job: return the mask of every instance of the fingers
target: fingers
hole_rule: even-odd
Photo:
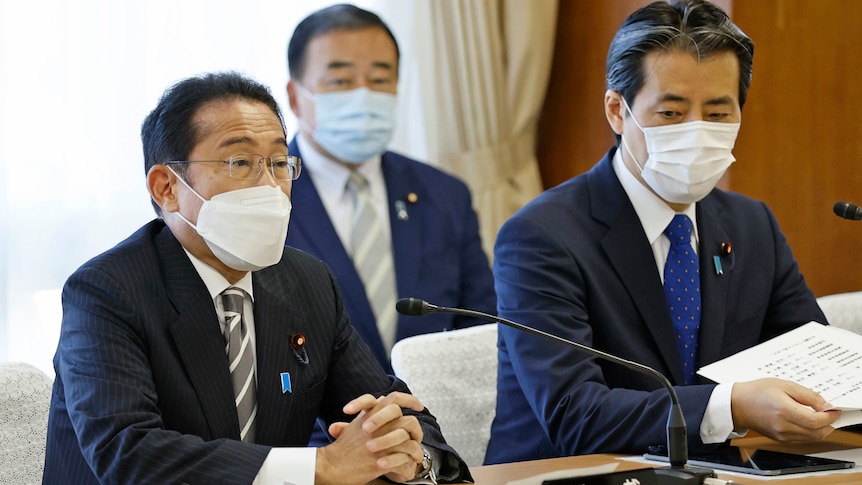
[[[388,395],[377,398],[369,394],[365,394],[347,403],[343,408],[344,413],[350,415],[356,414],[363,410],[369,410],[379,403],[383,399],[390,399],[389,403],[394,403],[401,407],[408,408],[418,412],[422,412],[425,408],[421,401],[413,395],[399,392],[393,392]]]
[[[805,387],[793,382],[785,381],[787,385],[786,390],[789,396],[799,403],[805,405],[809,406],[816,411],[828,411],[834,407],[818,393]]]
[[[833,430],[830,425],[841,416],[841,412],[826,412],[834,408],[818,393],[793,382],[779,380],[778,384],[790,400],[787,410],[787,420],[799,427],[801,431],[810,430],[814,432],[822,432],[824,437]]]
[[[424,406],[416,397],[409,394],[395,392],[388,395],[375,398],[370,395],[363,395],[353,400],[343,407],[343,411],[347,414],[354,414],[363,411],[367,414],[361,428],[367,433],[373,434],[382,427],[404,416],[402,408],[407,408],[419,411],[424,410]],[[408,428],[412,440],[421,441],[423,435],[417,421],[414,425]]]
[[[331,436],[336,439],[340,436],[343,431],[349,426],[349,423],[343,422],[334,422],[329,426],[328,431]]]
[[[386,424],[403,416],[402,407],[396,404],[396,398],[394,394],[390,394],[379,398],[377,403],[372,409],[368,411],[368,416],[362,426],[362,429],[369,434],[374,433],[377,429]]]
[[[413,415],[404,416],[404,408],[422,411],[425,407],[416,397],[409,394],[396,392],[385,396],[375,397],[369,394],[360,396],[347,403],[342,409],[345,414],[357,416],[350,423],[342,422],[332,423],[329,427],[329,433],[337,440],[331,445],[334,456],[340,456],[343,462],[355,460],[377,472],[377,476],[384,475],[391,480],[398,482],[408,481],[414,478],[417,464],[422,462],[423,457],[421,442],[424,436],[419,420]]]
[[[734,384],[731,395],[731,409],[735,429],[750,428],[778,441],[821,440],[833,431],[831,424],[840,417],[840,412],[827,411],[833,407],[817,393],[793,382],[772,378]]]
[[[423,457],[423,452],[420,444],[413,441],[405,441],[391,448],[387,448],[384,452],[379,453],[379,457],[376,464],[382,469],[390,469],[398,467],[408,462],[415,472],[416,465],[422,461]]]
[[[365,394],[352,400],[345,405],[342,410],[346,415],[354,415],[359,413],[360,411],[370,409],[377,403],[378,399],[370,394]]]
[[[394,403],[401,407],[411,409],[417,412],[424,411],[425,407],[417,397],[411,394],[404,393],[400,392],[393,392],[386,397],[394,396]]]
[[[377,429],[373,435],[362,430],[361,426],[365,412],[361,412],[359,416],[349,423],[339,422],[330,425],[329,430],[336,438],[332,444],[318,450],[317,471],[321,480],[314,483],[334,483],[338,484],[355,483],[366,483],[377,477],[383,475],[396,482],[404,482],[414,478],[418,463],[422,462],[423,456],[420,442],[411,438],[411,433],[421,433],[418,420],[412,416],[402,416]]]
[[[421,447],[417,442],[410,441],[389,450],[387,454],[378,458],[377,463],[378,467],[385,470],[389,470],[384,476],[397,483],[402,483],[411,480],[416,477],[417,465],[423,460],[423,453]]]
[[[412,416],[405,416],[393,421],[382,427],[377,429],[367,444],[369,451],[379,451],[396,447],[405,442],[413,442],[420,444],[424,435],[418,420]],[[422,457],[420,452],[419,458],[420,462]]]

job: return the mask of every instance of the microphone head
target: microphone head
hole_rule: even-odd
[[[850,202],[836,202],[833,207],[833,212],[840,217],[851,220],[862,220],[862,208]]]
[[[396,309],[398,313],[410,316],[420,316],[430,312],[429,306],[425,301],[414,298],[402,298],[396,302]]]

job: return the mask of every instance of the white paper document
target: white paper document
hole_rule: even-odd
[[[811,322],[789,332],[700,369],[699,374],[718,383],[740,382],[769,377],[774,377],[794,381],[819,393],[836,408],[844,411],[842,417],[832,425],[837,428],[862,423],[862,335],[840,328]]]

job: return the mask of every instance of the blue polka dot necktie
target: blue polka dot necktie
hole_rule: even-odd
[[[687,215],[677,214],[664,232],[671,244],[664,270],[664,288],[675,331],[676,341],[680,354],[683,373],[687,384],[693,384],[696,379],[698,333],[701,316],[701,302],[698,257],[691,245],[691,237],[693,229],[692,221]]]

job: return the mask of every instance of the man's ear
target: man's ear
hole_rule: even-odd
[[[623,102],[622,94],[610,89],[606,91],[604,99],[604,105],[606,117],[612,130],[618,135],[623,135],[623,130],[626,108]]]
[[[162,210],[162,212],[174,212],[178,211],[179,207],[177,199],[176,186],[178,182],[176,175],[165,165],[155,164],[149,171],[147,175],[147,186],[150,193],[151,197]]]
[[[300,109],[297,97],[299,94],[297,91],[297,81],[290,79],[286,86],[287,96],[288,94],[289,105],[294,115],[298,118],[300,117]]]

